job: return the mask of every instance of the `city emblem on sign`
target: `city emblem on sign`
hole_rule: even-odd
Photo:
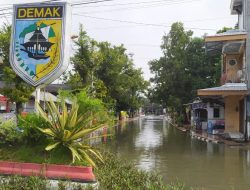
[[[69,37],[66,25],[66,14],[68,11],[67,3],[59,3],[47,4],[43,3],[43,4],[14,5],[13,25],[12,34],[12,41],[10,51],[10,59],[11,65],[15,72],[23,79],[34,86],[37,86],[50,83],[56,79],[67,69],[69,61],[68,48]]]

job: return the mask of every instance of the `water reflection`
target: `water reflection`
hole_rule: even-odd
[[[192,139],[189,134],[183,133],[168,125],[167,121],[157,118],[158,119],[150,118],[151,119],[142,118],[135,121],[124,124],[124,126],[118,126],[116,129],[116,136],[106,144],[107,148],[120,155],[127,160],[135,163],[137,167],[147,170],[156,170],[163,176],[164,182],[173,181],[177,179],[183,181],[189,185],[195,187],[203,187],[208,190],[213,189],[223,190],[234,189],[247,190],[250,186],[250,148],[244,147],[228,147],[221,144],[216,144],[198,141],[197,139]]]
[[[142,148],[146,151],[152,149],[154,149],[162,145],[162,141],[163,135],[159,129],[158,131],[155,127],[157,126],[154,126],[155,122],[150,122],[146,124],[145,125],[145,126],[141,128],[141,129],[135,140],[135,147],[138,148]]]

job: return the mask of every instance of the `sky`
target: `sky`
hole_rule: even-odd
[[[83,4],[72,6],[72,16],[70,26],[72,35],[78,35],[79,27],[81,23],[90,37],[98,41],[107,41],[114,45],[124,44],[128,54],[133,54],[135,66],[142,69],[144,78],[148,80],[151,76],[148,64],[149,60],[158,59],[162,54],[160,47],[163,34],[168,34],[171,24],[178,21],[183,22],[186,30],[193,30],[194,36],[201,37],[205,34],[212,35],[218,30],[225,26],[230,27],[234,27],[237,22],[237,15],[230,15],[230,6],[231,0],[108,0],[110,1],[87,4]],[[7,22],[11,24],[12,20],[10,10],[1,10],[1,8],[11,7],[13,3],[17,4],[21,3],[42,2],[37,0],[0,0],[0,13],[4,13],[5,16],[1,15],[0,20],[0,25]],[[66,1],[72,4],[91,2],[101,0],[70,0]]]

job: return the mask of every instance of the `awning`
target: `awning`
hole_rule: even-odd
[[[206,36],[205,39],[206,52],[210,55],[214,55],[224,53],[232,54],[233,53],[239,53],[241,49],[244,45],[247,38],[247,33],[246,31],[238,30],[229,30],[229,31],[222,33],[217,34],[212,36]]]
[[[226,83],[226,84],[219,87],[209,88],[203,89],[199,89],[198,91],[198,95],[201,96],[221,96],[238,95],[248,95],[250,91],[247,88],[246,84],[244,83]]]
[[[53,102],[57,102],[58,100],[58,98],[52,94],[48,92],[45,92],[41,91],[40,94],[40,100],[42,101],[46,100],[44,101],[48,101],[52,100]],[[35,99],[36,97],[36,92],[33,92],[32,95]]]
[[[44,101],[49,102],[51,100],[54,102],[59,102],[61,101],[60,98],[59,98],[56,96],[48,92],[45,92],[41,91],[40,94],[40,101]],[[71,102],[69,99],[65,99],[66,104],[72,104],[72,100]],[[32,95],[35,99],[36,97],[36,92],[33,92]]]

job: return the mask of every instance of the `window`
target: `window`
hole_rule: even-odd
[[[219,118],[220,116],[220,109],[218,108],[214,108],[214,115],[213,113],[214,118]]]
[[[236,65],[237,63],[236,59],[231,59],[229,60],[228,61],[229,65],[232,66]]]

